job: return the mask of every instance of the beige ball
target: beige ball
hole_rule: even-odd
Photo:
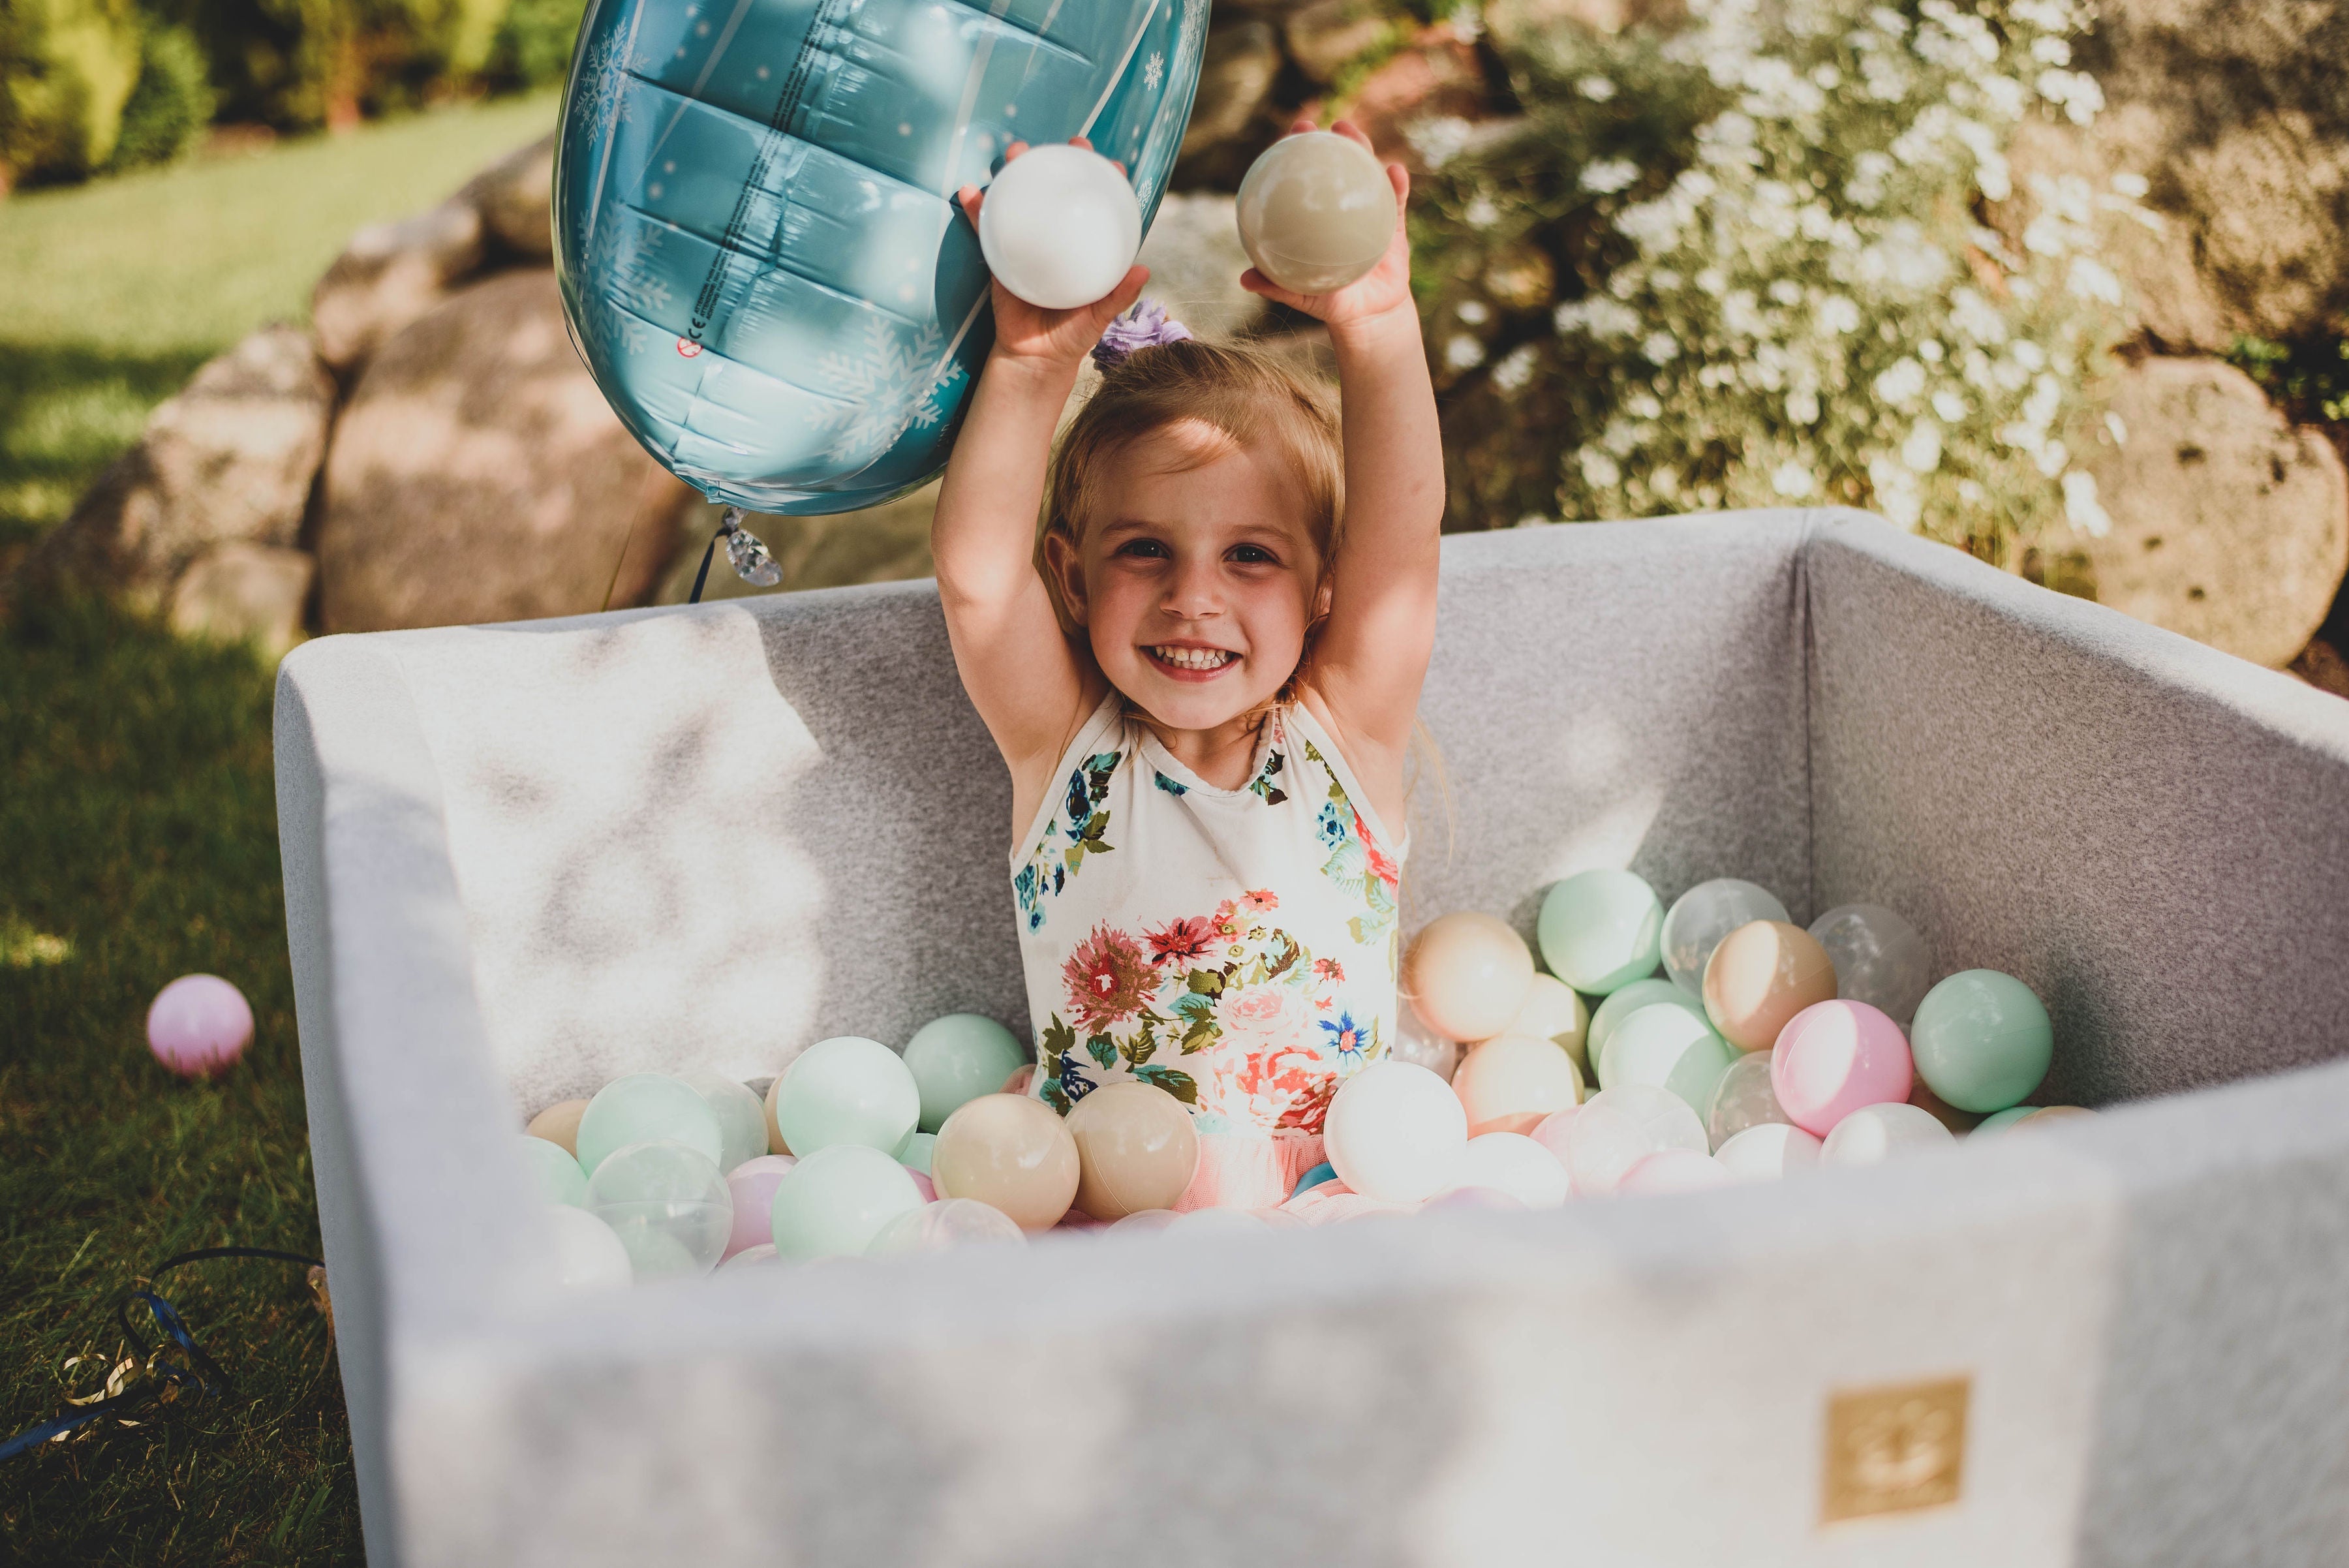
[[[777,1100],[783,1075],[779,1073],[771,1084],[764,1098],[764,1112],[769,1155],[790,1156],[792,1152],[781,1131],[777,1118]]]
[[[1393,188],[1376,155],[1350,139],[1332,132],[1316,131],[1282,138],[1257,158],[1244,178],[1237,198],[1236,216],[1243,245],[1257,270],[1278,286],[1299,294],[1319,295],[1342,287],[1371,271],[1389,247],[1399,215]]]
[[[1578,1071],[1588,1080],[1590,1071],[1587,1055],[1588,1012],[1578,992],[1553,975],[1537,972],[1516,1017],[1503,1030],[1502,1033],[1549,1039],[1575,1060]]]
[[[1472,1048],[1462,1060],[1451,1083],[1466,1113],[1471,1138],[1491,1132],[1529,1133],[1552,1113],[1575,1106],[1580,1100],[1584,1083],[1571,1055],[1549,1039],[1505,1034]]]
[[[1404,959],[1399,987],[1423,1021],[1438,1033],[1455,1041],[1485,1041],[1503,1033],[1525,1004],[1536,971],[1526,943],[1506,922],[1482,912],[1460,911],[1437,918],[1420,932]]]
[[[1702,990],[1707,1014],[1724,1038],[1744,1051],[1770,1050],[1786,1023],[1806,1007],[1836,998],[1837,981],[1833,963],[1819,942],[1800,927],[1784,921],[1758,920],[1738,928],[1720,941],[1706,965]]]
[[[941,1127],[932,1151],[930,1175],[938,1198],[970,1198],[999,1210],[1026,1231],[1042,1231],[1056,1225],[1071,1208],[1081,1182],[1081,1162],[1076,1144],[1061,1116],[1038,1100],[997,1093],[974,1098],[957,1109]]]
[[[579,1126],[589,1103],[587,1099],[569,1099],[546,1107],[531,1119],[526,1129],[528,1135],[556,1144],[576,1158],[576,1143]]]
[[[1112,1221],[1143,1210],[1170,1209],[1194,1179],[1200,1146],[1188,1109],[1170,1093],[1152,1084],[1128,1081],[1103,1085],[1084,1096],[1071,1109],[1064,1123],[1077,1147],[1081,1174],[1074,1206],[1094,1220]]]

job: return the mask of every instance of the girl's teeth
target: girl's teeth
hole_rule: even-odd
[[[1226,650],[1160,648],[1153,650],[1164,661],[1179,669],[1205,670],[1220,668],[1236,657]]]

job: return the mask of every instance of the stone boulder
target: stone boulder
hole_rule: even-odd
[[[471,205],[480,215],[485,246],[492,253],[492,260],[534,265],[550,265],[553,260],[552,193],[555,137],[550,135],[518,150],[484,170],[459,192],[454,200]]]
[[[1285,64],[1278,30],[1271,20],[1245,14],[1240,21],[1211,27],[1206,36],[1198,84],[1173,174],[1172,185],[1182,190],[1207,185],[1233,190],[1257,152],[1283,130],[1272,91]]]
[[[461,291],[385,343],[357,381],[337,427],[325,472],[325,514],[317,536],[320,624],[330,632],[563,616],[647,602],[675,548],[678,528],[694,493],[659,467],[619,423],[573,348],[551,269],[505,272]]]
[[[392,336],[439,306],[455,285],[481,269],[486,257],[482,215],[471,202],[453,198],[419,215],[360,229],[314,288],[311,314],[320,358],[338,372],[352,372]]]
[[[1331,85],[1344,67],[1389,41],[1402,26],[1386,8],[1371,0],[1314,0],[1287,16],[1282,26],[1283,40],[1289,57],[1309,80],[1322,88]]]
[[[2112,526],[2104,537],[2080,536],[2101,603],[2263,665],[2281,669],[2300,654],[2323,620],[2349,565],[2349,477],[2333,446],[2315,431],[2292,428],[2252,380],[2231,366],[2207,359],[2148,358],[2123,371],[2109,406],[2116,422],[2085,459]]]
[[[26,580],[68,580],[148,610],[166,607],[172,587],[192,560],[215,547],[233,544],[285,548],[296,545],[333,416],[336,385],[300,329],[282,325],[262,328],[202,368],[185,389],[153,410],[138,443],[104,472],[67,519],[36,545],[20,569]]]
[[[297,549],[244,543],[229,543],[216,546],[196,559],[181,576],[171,597],[170,621],[175,630],[221,640],[251,642],[279,657],[299,640],[316,565],[311,555]]]
[[[1176,192],[1164,197],[1138,258],[1152,273],[1144,292],[1202,338],[1219,339],[1246,335],[1266,323],[1271,308],[1264,299],[1239,287],[1238,277],[1251,265],[1237,234],[1234,197],[1219,192]]]

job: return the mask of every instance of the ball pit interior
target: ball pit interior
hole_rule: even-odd
[[[764,1077],[813,1040],[850,1033],[898,1042],[941,1014],[1025,1015],[1007,877],[1008,782],[955,678],[932,586],[916,583],[533,624],[323,638],[285,659],[276,711],[281,832],[311,1137],[370,1561],[390,1564],[625,1564],[700,1559],[864,1564],[1516,1562],[2289,1564],[2331,1562],[2349,1508],[2349,708],[2292,682],[1844,512],[1785,512],[1447,538],[1438,648],[1423,706],[1449,786],[1416,794],[1404,929],[1450,909],[1495,912],[1530,940],[1545,888],[1575,871],[1629,866],[1666,898],[1722,875],[1770,888],[1797,925],[1855,901],[1899,909],[1940,961],[2015,975],[2046,1001],[2057,1044],[2041,1099],[2113,1114],[1780,1184],[1252,1235],[1213,1228],[719,1275],[585,1298],[556,1294],[557,1249],[515,1134],[524,1115],[639,1071]]]

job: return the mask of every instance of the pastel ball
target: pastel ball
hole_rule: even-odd
[[[1707,1131],[1717,1154],[1729,1140],[1754,1127],[1774,1124],[1790,1125],[1787,1115],[1778,1102],[1772,1083],[1775,1053],[1741,1054],[1721,1076],[1704,1110]]]
[[[1342,1083],[1332,1100],[1324,1123],[1324,1150],[1340,1180],[1355,1193],[1378,1202],[1418,1202],[1448,1184],[1468,1137],[1468,1113],[1450,1085],[1426,1068],[1390,1060],[1371,1064]]]
[[[1571,1193],[1571,1182],[1562,1163],[1550,1149],[1528,1137],[1514,1132],[1490,1132],[1470,1138],[1455,1168],[1452,1187],[1458,1189],[1486,1189],[1505,1193],[1528,1209],[1553,1208],[1564,1204]]]
[[[1838,1122],[1826,1137],[1819,1156],[1820,1164],[1830,1166],[1873,1165],[1912,1153],[1951,1145],[1955,1138],[1947,1127],[1929,1112],[1903,1102],[1863,1106]]]
[[[1757,920],[1786,921],[1790,916],[1781,902],[1767,890],[1752,882],[1724,877],[1700,883],[1676,898],[1666,913],[1661,935],[1661,956],[1671,981],[1692,992],[1701,989],[1706,963],[1717,944],[1733,930]]]
[[[1631,1013],[1612,1032],[1602,1053],[1599,1073],[1602,1089],[1628,1083],[1651,1084],[1676,1094],[1702,1116],[1707,1109],[1714,1088],[1737,1054],[1707,1023],[1682,1007],[1660,1002]]]
[[[1399,213],[1392,185],[1375,154],[1348,138],[1328,131],[1312,131],[1281,138],[1258,157],[1242,178],[1234,212],[1243,246],[1257,271],[1279,287],[1308,296],[1328,293],[1349,285],[1371,271],[1389,248]]]
[[[899,1216],[920,1210],[924,1202],[910,1173],[887,1154],[865,1144],[834,1144],[801,1157],[775,1187],[771,1213],[771,1239],[781,1259],[803,1261],[826,1257],[860,1256],[868,1251],[879,1232]]]
[[[897,1154],[900,1163],[906,1165],[909,1168],[926,1176],[929,1172],[936,1144],[935,1134],[919,1133],[913,1136]]]
[[[1758,920],[1739,928],[1721,940],[1707,963],[1702,992],[1709,1019],[1729,1043],[1747,1052],[1770,1049],[1787,1022],[1806,1007],[1835,998],[1837,976],[1825,950],[1805,929],[1785,921]]]
[[[1503,1034],[1548,1039],[1567,1052],[1586,1081],[1592,1071],[1586,1049],[1589,1014],[1580,995],[1554,975],[1537,972],[1516,1017],[1502,1031]]]
[[[1627,1171],[1647,1155],[1671,1147],[1705,1154],[1709,1147],[1702,1125],[1692,1109],[1678,1096],[1655,1085],[1632,1084],[1601,1091],[1583,1105],[1562,1131],[1565,1159],[1578,1196],[1605,1196],[1614,1192]]]
[[[917,1030],[906,1044],[902,1058],[914,1077],[920,1097],[919,1128],[924,1133],[935,1134],[952,1112],[969,1100],[999,1090],[1005,1080],[1026,1063],[1026,1054],[1016,1035],[994,1019],[972,1013],[953,1013],[933,1020]]]
[[[1580,1103],[1583,1085],[1571,1055],[1547,1039],[1505,1035],[1475,1046],[1464,1055],[1450,1082],[1452,1090],[1465,1111],[1471,1138],[1493,1132],[1527,1133],[1551,1113]]]
[[[590,1102],[583,1097],[558,1102],[541,1111],[529,1121],[526,1130],[529,1136],[556,1144],[575,1158],[577,1154],[577,1134],[581,1120]]]
[[[585,1209],[588,1200],[587,1176],[575,1158],[552,1141],[525,1135],[519,1136],[523,1155],[541,1195],[550,1203]]]
[[[1837,971],[1838,998],[1868,1002],[1906,1025],[1932,982],[1931,955],[1921,935],[1900,915],[1879,905],[1852,904],[1833,909],[1812,923],[1808,929],[1828,953]]]
[[[722,1126],[702,1096],[689,1085],[667,1075],[641,1073],[625,1075],[605,1085],[590,1101],[576,1129],[577,1158],[592,1179],[601,1162],[616,1150],[636,1144],[664,1142],[682,1144],[701,1153],[715,1168],[726,1155]]]
[[[1458,911],[1436,918],[1422,929],[1404,956],[1399,990],[1426,1024],[1449,1040],[1480,1042],[1498,1035],[1522,1008],[1535,973],[1532,957],[1523,940],[1505,921],[1478,911]]]
[[[1733,1184],[1737,1178],[1709,1155],[1677,1147],[1653,1151],[1640,1158],[1624,1172],[1615,1189],[1619,1196],[1659,1196],[1705,1190]]]
[[[1079,1151],[1081,1175],[1074,1207],[1095,1220],[1112,1221],[1135,1211],[1173,1207],[1192,1181],[1199,1159],[1199,1142],[1189,1110],[1168,1091],[1149,1083],[1124,1081],[1097,1087],[1075,1102],[1064,1122]]]
[[[870,1255],[882,1256],[944,1251],[972,1244],[1026,1244],[1026,1233],[1009,1217],[987,1204],[969,1199],[947,1199],[897,1215],[876,1233],[868,1250]]]
[[[588,1207],[618,1235],[638,1279],[709,1273],[723,1256],[732,1227],[732,1199],[725,1177],[699,1149],[678,1143],[650,1142],[626,1146],[605,1156],[588,1179]]]
[[[1120,284],[1138,252],[1143,235],[1140,207],[1129,180],[1110,160],[1094,151],[1064,144],[1034,146],[1004,165],[986,190],[977,223],[981,249],[990,271],[1009,293],[1042,309],[1070,309],[1097,302]]]
[[[1039,1100],[998,1093],[976,1097],[959,1107],[940,1128],[932,1154],[931,1177],[939,1198],[967,1198],[985,1202],[1007,1214],[1026,1231],[1044,1231],[1060,1222],[1073,1203],[1081,1179],[1081,1165],[1075,1140],[1061,1117]]]
[[[1537,940],[1545,961],[1555,975],[1578,992],[1603,997],[1654,972],[1659,961],[1664,908],[1646,880],[1625,869],[1593,869],[1568,877],[1553,886],[1544,898],[1537,921]]]
[[[1398,998],[1398,1030],[1389,1051],[1389,1058],[1424,1067],[1448,1082],[1454,1076],[1463,1050],[1459,1043],[1433,1031],[1418,1015],[1407,999]]]
[[[1740,1181],[1778,1180],[1791,1173],[1816,1166],[1823,1142],[1813,1134],[1786,1123],[1764,1123],[1753,1126],[1725,1140],[1715,1153],[1716,1161]]]
[[[792,1153],[802,1157],[839,1145],[856,1145],[892,1154],[916,1130],[921,1106],[919,1087],[903,1058],[886,1045],[864,1037],[841,1036],[816,1042],[792,1061],[782,1075],[775,1092],[776,1125]]]
[[[1300,1175],[1289,1196],[1294,1199],[1321,1185],[1338,1179],[1334,1167],[1325,1161],[1308,1169]]]
[[[762,1155],[742,1163],[727,1173],[727,1181],[733,1206],[733,1220],[722,1262],[771,1241],[771,1217],[774,1193],[785,1175],[796,1164],[792,1157]]]
[[[766,1241],[734,1253],[722,1261],[718,1272],[742,1272],[779,1263],[781,1260],[777,1250],[771,1241]]]
[[[636,1278],[628,1251],[608,1223],[588,1209],[552,1204],[543,1210],[554,1244],[557,1280],[566,1290],[597,1292],[627,1286]]]
[[[1866,1105],[1906,1102],[1913,1072],[1909,1048],[1898,1025],[1881,1012],[1864,1003],[1832,1000],[1812,1004],[1787,1023],[1772,1054],[1772,1090],[1792,1123],[1823,1137],[1844,1118]]]
[[[1995,1136],[2007,1130],[2018,1123],[2034,1114],[2040,1107],[2025,1105],[2020,1105],[1988,1115],[1974,1127],[1969,1137]]]
[[[1603,1051],[1615,1028],[1633,1012],[1651,1004],[1666,1002],[1687,1010],[1710,1028],[1711,1024],[1700,995],[1662,978],[1637,980],[1609,994],[1591,1013],[1587,1036],[1588,1061],[1594,1064],[1603,1060]]]
[[[722,1171],[730,1171],[746,1161],[769,1154],[764,1110],[761,1099],[744,1085],[711,1069],[691,1069],[678,1075],[678,1079],[699,1093],[719,1122],[723,1149],[718,1163]]]
[[[1970,970],[1951,975],[1933,986],[1918,1006],[1911,1033],[1918,1074],[1939,1097],[1960,1110],[1985,1113],[2006,1109],[2025,1100],[2043,1082],[2053,1059],[2053,1030],[2045,1008],[2030,988],[2013,977],[1991,970]]]
[[[172,981],[156,994],[146,1018],[146,1036],[154,1058],[172,1072],[185,1077],[210,1076],[227,1070],[242,1054],[254,1037],[254,1021],[251,1007],[237,987],[223,978],[208,974],[190,974]]]

